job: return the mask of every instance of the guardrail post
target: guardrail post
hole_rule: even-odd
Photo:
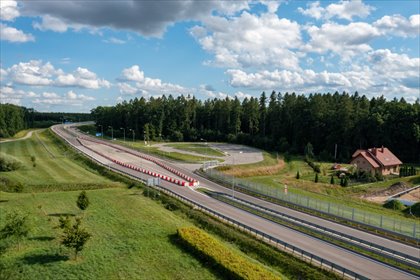
[[[355,208],[352,208],[352,220],[354,221]]]
[[[382,228],[383,224],[383,217],[381,214],[380,219],[380,228]]]

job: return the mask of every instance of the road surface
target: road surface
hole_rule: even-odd
[[[194,201],[199,204],[248,226],[255,228],[265,233],[315,255],[371,279],[418,279],[418,278],[394,268],[362,256],[350,251],[328,243],[291,229],[282,226],[252,214],[213,199],[190,188],[178,186],[165,181],[161,182],[162,187],[169,189],[178,194]],[[98,154],[90,153],[89,155],[98,161],[107,164],[116,169],[140,178],[147,179],[148,175],[112,163]],[[76,139],[77,134],[74,130],[69,133],[64,129],[62,125],[54,126],[53,130],[58,132],[64,138],[82,152],[85,152]],[[179,170],[188,175],[199,180],[202,185],[218,191],[226,192],[225,188],[203,178],[199,178],[187,170]],[[398,243],[391,245],[395,246],[407,253],[412,252],[412,248],[403,244],[399,247]],[[389,240],[377,240],[374,235],[369,235],[368,238],[373,238],[378,242],[383,242],[388,244]],[[313,223],[321,221],[314,217],[310,216],[305,218],[310,219]],[[235,192],[235,195],[242,198],[250,199],[252,198]],[[335,230],[342,226],[332,223]],[[297,215],[302,213],[294,211],[290,215]],[[165,163],[177,168],[174,164]],[[283,209],[280,211],[285,211],[288,209]],[[267,207],[267,203],[263,206]]]

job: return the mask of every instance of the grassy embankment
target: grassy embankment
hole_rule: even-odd
[[[4,225],[6,214],[15,210],[28,215],[31,229],[29,237],[21,242],[19,251],[15,243],[5,250],[1,241],[0,278],[13,279],[55,279],[59,276],[66,278],[101,279],[114,279],[118,278],[135,279],[214,279],[221,277],[174,242],[171,237],[175,235],[177,228],[192,225],[191,221],[183,216],[167,210],[159,204],[140,195],[138,191],[121,188],[124,184],[113,182],[99,175],[96,170],[91,168],[82,161],[73,159],[75,155],[60,146],[48,130],[26,140],[1,144],[2,152],[13,155],[24,163],[23,168],[12,172],[2,172],[0,176],[23,184],[25,190],[33,193],[14,193],[0,192],[0,228]],[[58,219],[61,215],[81,215],[75,202],[79,191],[66,191],[70,185],[74,184],[74,188],[82,189],[91,188],[94,181],[94,188],[105,187],[120,187],[87,191],[91,204],[84,216],[84,225],[91,234],[92,238],[78,260],[72,259],[69,253],[59,243],[61,231],[57,229]],[[248,258],[233,245],[222,242],[236,253]],[[36,157],[36,167],[32,166],[31,155]]]
[[[277,161],[277,156],[270,154],[264,154],[264,161],[253,164],[220,167],[219,170],[227,174],[236,176],[251,182],[261,184],[271,189],[283,191],[285,183],[290,193],[300,194],[328,202],[332,202],[360,209],[374,213],[384,215],[405,218],[402,212],[383,208],[380,204],[371,202],[361,198],[362,195],[366,195],[384,189],[397,182],[404,182],[409,185],[420,184],[420,175],[416,176],[394,179],[380,182],[343,187],[340,186],[338,178],[335,178],[335,185],[330,185],[331,173],[330,167],[332,163],[321,162],[321,172],[318,176],[320,182],[316,183],[314,181],[315,174],[312,168],[300,157],[293,157],[287,162],[282,161],[282,166]],[[296,179],[296,175],[299,170],[300,179]],[[262,167],[265,167],[265,173]]]
[[[24,140],[4,143],[0,144],[0,148],[1,152],[12,156],[21,161],[23,165],[19,170],[1,173],[0,178],[0,189],[4,189],[8,182],[19,183],[23,185],[23,192],[30,192],[60,190],[68,190],[91,189],[109,187],[121,187],[122,183],[114,182],[101,176],[98,172],[79,162],[72,159],[67,152],[60,147],[54,144],[53,140],[49,135],[50,131],[44,130],[45,131],[35,133],[29,138]],[[30,161],[32,156],[35,157],[35,162]]]
[[[187,142],[183,143],[175,143],[167,144],[166,146],[172,147],[176,149],[201,154],[207,156],[209,156],[222,157],[226,155],[222,152],[213,148],[212,148],[205,144],[199,143],[194,143]]]

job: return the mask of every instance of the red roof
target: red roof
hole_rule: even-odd
[[[360,149],[355,152],[352,157],[354,159],[360,155],[361,156],[367,160],[374,168],[376,168],[380,166],[390,166],[399,165],[403,163],[387,148],[383,147],[379,148],[371,148],[367,150],[360,150]]]

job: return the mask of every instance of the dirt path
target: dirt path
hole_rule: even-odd
[[[18,141],[24,140],[30,138],[34,132],[40,131],[43,129],[35,129],[37,130],[32,130],[30,131],[23,137],[15,139],[11,138],[13,139],[8,139],[0,140],[0,144],[3,143],[9,142]]]

